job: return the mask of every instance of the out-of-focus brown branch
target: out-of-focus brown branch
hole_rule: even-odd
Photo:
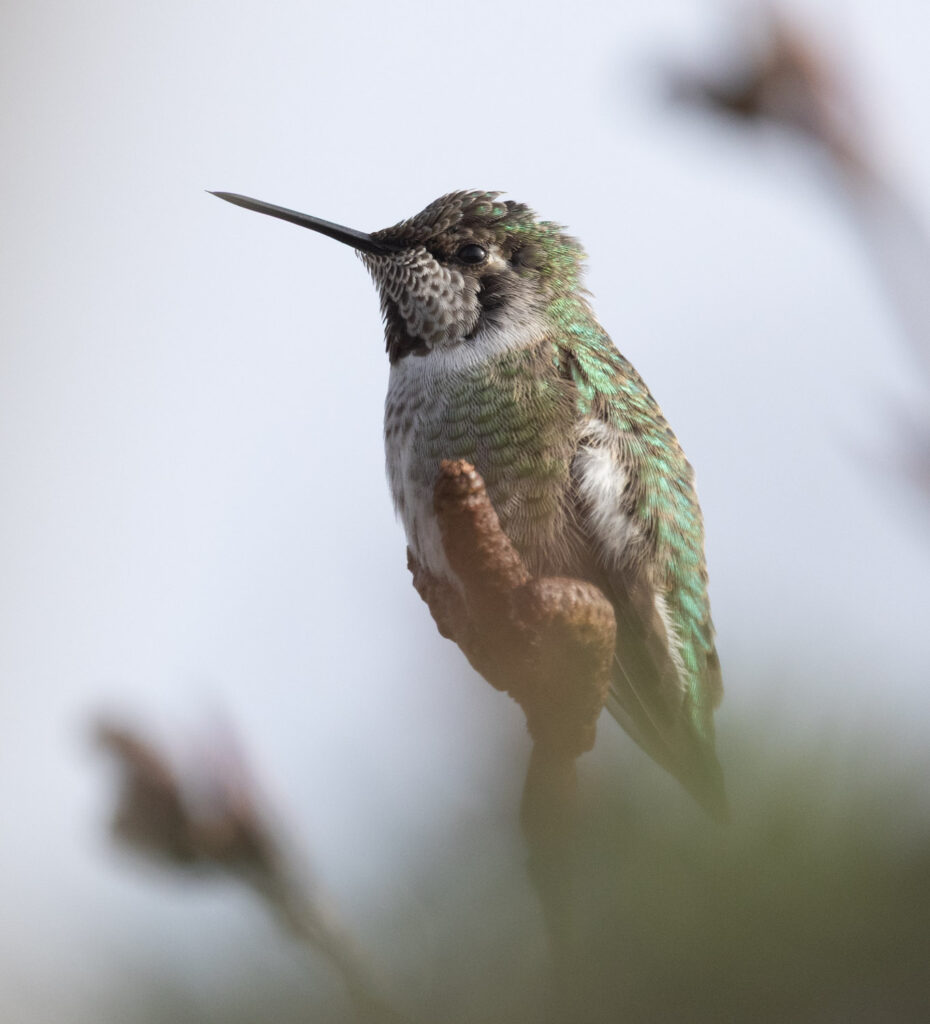
[[[848,213],[856,227],[904,335],[930,382],[930,232],[912,199],[900,189],[888,173],[866,133],[867,119],[848,75],[841,73],[838,63],[811,31],[773,3],[760,3],[761,45],[753,46],[746,40],[736,60],[713,77],[679,72],[672,75],[674,96],[720,113],[734,115],[748,123],[775,125],[789,130],[824,153],[833,169]],[[924,414],[904,413],[898,416],[901,432],[906,435],[905,468],[910,476],[925,485],[930,478],[930,424]]]
[[[530,873],[542,901],[558,971],[567,971],[570,946],[571,839],[575,812],[575,761],[594,744],[597,719],[607,697],[616,631],[613,607],[597,587],[572,578],[533,578],[501,528],[481,477],[467,461],[443,461],[434,496],[445,553],[462,589],[429,574],[407,554],[415,588],[428,605],[442,635],[455,641],[476,670],[496,688],[510,694],[523,708],[534,744],[522,799],[521,822],[530,852]],[[558,986],[564,996],[567,977]]]
[[[327,907],[318,888],[299,869],[280,830],[275,828],[240,753],[227,746],[221,759],[214,750],[198,750],[198,768],[186,775],[177,770],[163,753],[133,729],[110,722],[100,722],[96,731],[99,744],[115,756],[120,772],[120,794],[111,827],[116,838],[139,853],[175,868],[222,872],[246,884],[259,894],[282,925],[309,949],[325,954],[339,970],[362,1020],[394,1023],[403,1019],[379,997],[366,963]]]
[[[868,154],[863,129],[862,114],[850,83],[817,40],[793,18],[773,4],[759,4],[760,35],[753,41],[747,36],[731,64],[712,76],[680,71],[671,73],[672,97],[733,116],[750,123],[766,122],[786,128],[825,149],[829,156],[846,170],[859,174],[870,174],[872,161]]]

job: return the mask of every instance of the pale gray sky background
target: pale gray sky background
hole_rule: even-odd
[[[101,705],[152,716],[170,733],[221,706],[235,722],[285,813],[313,849],[321,872],[350,914],[377,910],[386,872],[445,827],[516,805],[525,742],[520,711],[473,676],[454,647],[440,639],[410,585],[382,471],[381,416],[387,373],[375,291],[350,251],[323,238],[222,204],[203,189],[239,191],[368,230],[389,225],[456,187],[498,188],[570,227],[590,251],[589,282],[601,320],[652,387],[696,468],[707,525],[712,594],[728,693],[719,721],[724,761],[728,726],[744,714],[775,712],[781,729],[873,726],[903,748],[921,746],[928,724],[930,530],[923,506],[897,477],[890,407],[927,398],[856,237],[805,152],[671,111],[657,100],[651,58],[707,54],[726,7],[682,0],[592,4],[520,3],[37,3],[0,9],[0,225],[0,891],[0,990],[22,1020],[96,1020],[95,985],[114,968],[137,970],[136,941],[208,991],[237,966],[223,944],[267,926],[258,910],[219,891],[177,890],[155,876],[132,874],[105,846],[103,774],[83,740],[85,721]],[[852,53],[888,164],[930,219],[930,127],[925,66],[930,10],[923,1],[797,3]],[[269,937],[271,971],[291,954]],[[600,746],[628,745],[605,721]],[[500,758],[515,749],[511,778],[499,778]]]

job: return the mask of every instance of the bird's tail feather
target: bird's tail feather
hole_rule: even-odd
[[[712,744],[698,736],[689,722],[682,717],[674,727],[662,727],[651,715],[639,713],[634,716],[628,709],[630,699],[637,700],[635,688],[631,686],[628,678],[621,681],[616,678],[619,673],[615,672],[615,680],[608,696],[607,707],[613,717],[647,754],[670,773],[714,820],[723,824],[731,819],[721,768]]]

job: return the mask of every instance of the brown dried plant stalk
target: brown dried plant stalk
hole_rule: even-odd
[[[521,823],[530,852],[529,871],[542,903],[558,970],[568,969],[571,940],[571,843],[576,806],[576,759],[594,745],[597,720],[607,698],[616,632],[613,606],[596,586],[576,579],[532,577],[501,527],[480,475],[468,462],[443,461],[433,496],[447,560],[461,583],[461,590],[425,572],[408,551],[408,562],[417,591],[429,607],[441,634],[457,643],[475,669],[497,689],[507,692],[522,707],[534,743],[522,798]]]

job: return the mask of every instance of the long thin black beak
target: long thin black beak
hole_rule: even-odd
[[[243,208],[278,218],[312,230],[349,245],[357,250],[376,255],[387,255],[399,251],[400,247],[374,239],[371,235],[318,218],[238,194],[226,192],[215,191],[210,193],[226,201]]]

